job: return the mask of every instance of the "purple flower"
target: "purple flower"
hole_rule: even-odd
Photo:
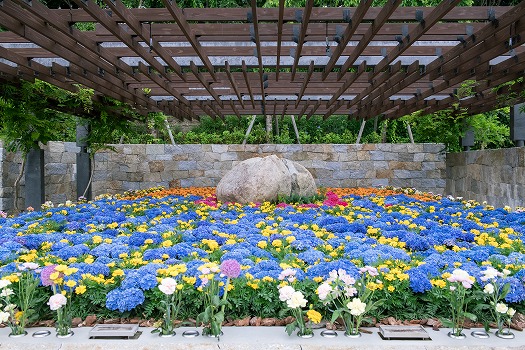
[[[238,261],[233,259],[228,259],[226,260],[225,260],[221,263],[220,268],[221,273],[230,278],[235,278],[239,276],[241,271],[241,269],[240,265]]]
[[[58,265],[48,265],[50,266],[45,266],[42,270],[40,274],[40,278],[43,286],[51,286],[55,283],[50,279],[51,274],[55,272],[55,267]]]

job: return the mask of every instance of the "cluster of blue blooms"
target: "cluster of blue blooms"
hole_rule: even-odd
[[[481,272],[486,265],[510,271],[505,281],[511,285],[506,301],[517,303],[525,301],[525,250],[523,242],[525,231],[525,213],[500,208],[496,209],[474,203],[443,198],[423,202],[403,194],[382,197],[373,195],[365,197],[355,195],[342,198],[348,206],[312,205],[241,205],[223,204],[216,207],[194,201],[202,198],[171,195],[160,198],[119,199],[107,196],[89,203],[63,205],[40,211],[23,213],[16,217],[0,218],[0,276],[14,273],[17,262],[32,261],[41,264],[66,264],[79,270],[69,277],[81,284],[86,275],[94,276],[115,287],[107,295],[107,308],[127,312],[145,301],[144,292],[158,286],[158,270],[177,264],[186,264],[185,276],[199,279],[198,267],[209,261],[238,260],[242,266],[242,275],[256,280],[266,278],[277,279],[284,268],[295,268],[297,279],[326,279],[333,270],[343,269],[352,276],[359,276],[358,268],[367,265],[376,266],[384,274],[399,266],[407,274],[410,288],[415,293],[425,293],[439,285],[439,279],[459,266],[481,283]],[[123,271],[118,279],[112,274],[117,270]]]

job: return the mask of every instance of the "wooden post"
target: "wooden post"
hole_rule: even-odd
[[[295,117],[294,115],[290,115],[292,122],[296,137],[298,145],[299,144],[301,144],[300,141],[300,139],[298,129],[296,124]]]
[[[364,129],[366,122],[366,121],[364,118],[361,124],[359,132],[357,137],[356,144],[359,144],[361,140],[361,139]]]
[[[256,119],[256,115],[254,115],[253,114],[252,119],[246,132],[245,137],[242,143],[242,145],[245,145],[247,141],[247,139],[253,127],[254,123]]]
[[[167,120],[168,119],[165,119],[165,123],[171,142],[172,145],[176,145],[175,144],[174,138],[172,133],[171,128]]]
[[[271,115],[266,115],[266,142],[269,143],[271,142],[272,136],[272,131],[273,127],[272,124],[273,116]]]
[[[410,124],[407,121],[406,124],[407,130],[409,137],[410,141],[413,145],[414,144],[414,140]]]

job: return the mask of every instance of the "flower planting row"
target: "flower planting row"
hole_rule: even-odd
[[[356,336],[362,323],[385,317],[404,319],[440,318],[443,324],[452,328],[452,336],[461,336],[465,319],[475,320],[506,335],[513,314],[524,310],[525,251],[522,238],[525,231],[525,213],[409,190],[335,189],[327,193],[324,201],[303,204],[269,203],[237,204],[216,202],[211,189],[187,190],[152,189],[118,196],[102,196],[88,203],[45,204],[41,211],[28,211],[14,217],[0,216],[0,298],[3,302],[0,318],[10,326],[13,334],[22,333],[29,323],[55,317],[58,334],[68,334],[72,318],[94,314],[103,318],[133,317],[158,319],[157,330],[164,335],[172,334],[175,320],[195,319],[207,335],[220,336],[223,321],[253,316],[284,318],[289,315],[295,316],[286,329],[291,335],[296,328],[302,336],[312,334],[311,325],[325,320],[344,324],[347,334]]]

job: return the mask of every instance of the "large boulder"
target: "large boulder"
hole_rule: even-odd
[[[236,165],[220,180],[216,190],[218,200],[225,202],[234,202],[243,203],[273,201],[277,200],[279,195],[288,196],[297,194],[301,196],[313,196],[318,192],[313,177],[305,167],[293,161],[279,158],[274,155],[261,158],[251,158],[241,162]]]

